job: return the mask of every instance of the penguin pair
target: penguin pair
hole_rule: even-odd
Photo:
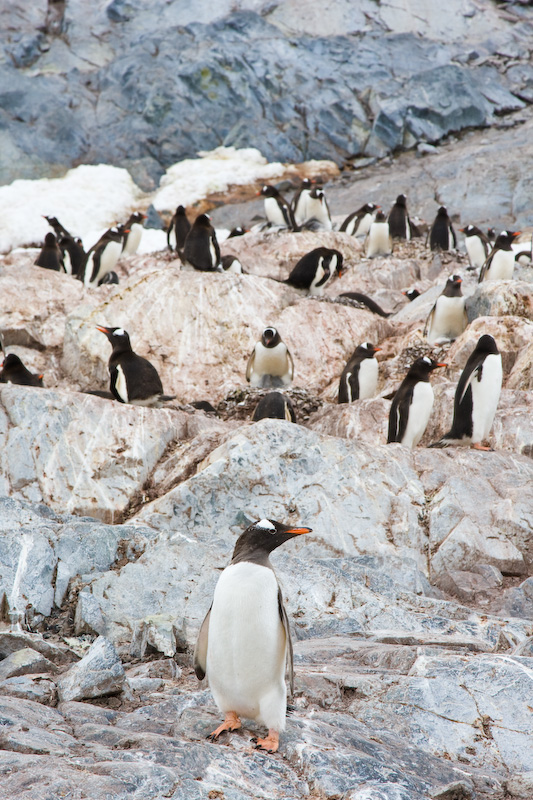
[[[325,287],[336,274],[340,277],[342,273],[343,255],[337,250],[324,247],[319,247],[304,255],[297,263],[288,277],[284,282],[296,288],[307,289],[312,296],[322,295]]]
[[[460,230],[465,236],[465,246],[467,253],[471,270],[477,269],[481,269],[489,256],[492,246],[487,235],[476,226],[470,224]]]
[[[265,214],[268,224],[275,227],[287,228],[292,231],[297,231],[299,228],[296,222],[291,208],[289,204],[275,187],[268,185],[264,185],[259,193],[264,197],[264,206]]]
[[[508,280],[512,279],[515,265],[515,253],[512,247],[513,240],[520,235],[520,232],[506,231],[502,231],[495,240],[493,248],[482,267],[480,273],[478,282],[480,283],[485,280]]]
[[[221,254],[215,230],[211,223],[211,218],[206,214],[201,214],[195,220],[186,236],[181,257],[183,264],[192,266],[195,270],[206,272],[221,271]]]
[[[438,211],[435,219],[430,230],[429,239],[430,247],[431,251],[439,249],[445,251],[457,248],[457,241],[455,231],[451,220],[445,206],[441,206]]]
[[[371,202],[365,204],[347,217],[341,225],[339,231],[347,233],[355,237],[362,237],[367,235],[378,211],[381,207]]]
[[[105,276],[113,271],[122,253],[124,235],[130,231],[123,226],[113,226],[102,235],[96,244],[91,247],[88,252],[85,264],[78,276],[87,288],[94,288],[102,283]]]
[[[375,396],[378,380],[378,363],[374,355],[382,349],[366,341],[357,347],[344,369],[339,382],[338,404],[349,403],[359,399],[367,399]]]
[[[280,419],[295,423],[296,421],[296,416],[293,404],[289,398],[279,392],[270,392],[261,398],[253,413],[252,421],[257,421],[267,418]]]
[[[43,375],[34,374],[29,371],[17,355],[10,353],[5,358],[0,366],[0,383],[8,383],[28,386],[43,387]]]
[[[382,211],[377,211],[375,218],[371,223],[365,242],[365,254],[367,258],[373,258],[381,256],[389,256],[392,252],[392,237],[390,231],[390,225]]]
[[[429,380],[431,372],[438,368],[448,366],[444,363],[440,363],[427,356],[419,357],[411,366],[406,376],[394,396],[390,410],[387,443],[398,442],[408,447],[413,448],[417,445],[425,432],[434,403],[434,393]]]
[[[438,442],[433,443],[431,447],[441,447],[457,445],[472,445],[475,449],[491,450],[481,443],[488,439],[496,411],[501,391],[503,376],[501,355],[494,339],[491,335],[485,334],[478,341],[474,350],[470,356],[460,377],[455,394],[452,427]]]
[[[455,274],[448,278],[444,289],[434,305],[426,321],[424,333],[429,344],[434,345],[455,340],[467,328],[468,320],[465,305],[466,298],[462,294],[462,278]]]
[[[73,237],[68,230],[59,222],[57,218],[45,215],[44,217],[53,229],[61,252],[60,267],[67,274],[78,277],[81,269],[83,269],[87,256],[82,244],[81,239]],[[47,233],[45,240],[45,247],[47,243],[47,238],[51,249],[49,252],[53,259],[56,257],[52,253],[52,240]],[[48,268],[56,269],[55,265]]]
[[[120,402],[143,406],[156,406],[165,401],[174,399],[173,396],[164,395],[161,380],[155,367],[146,359],[133,352],[128,334],[123,328],[96,326],[99,331],[105,334],[113,348],[108,364],[110,375],[110,390],[113,396]]]
[[[247,717],[267,727],[266,737],[253,739],[256,748],[272,753],[278,751],[280,733],[285,729],[287,696],[285,673],[287,665],[291,692],[293,688],[293,652],[288,617],[283,602],[281,590],[269,558],[271,552],[294,537],[312,532],[310,528],[290,526],[270,519],[261,519],[248,527],[237,540],[230,563],[222,572],[215,587],[212,604],[201,626],[194,653],[194,669],[199,680],[207,678],[215,703],[226,719],[207,738],[214,741],[223,733],[237,730],[242,727],[241,717]]]
[[[261,340],[257,342],[248,360],[246,371],[246,379],[253,388],[261,388],[289,386],[292,382],[294,373],[294,364],[291,354],[275,328],[269,326],[263,330]]]

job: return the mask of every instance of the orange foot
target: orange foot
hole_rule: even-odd
[[[255,737],[251,740],[255,745],[255,749],[264,750],[269,753],[273,753],[277,751],[279,747],[279,733],[273,729],[269,729],[267,737],[263,739]]]
[[[489,446],[485,446],[480,443],[474,443],[472,446],[473,449],[475,449],[483,451],[490,451],[493,449]]]
[[[230,711],[226,713],[224,722],[210,734],[205,738],[215,741],[222,732],[229,731],[233,731],[241,728],[241,720],[235,712]]]

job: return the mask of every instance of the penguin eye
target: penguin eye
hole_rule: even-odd
[[[267,519],[262,519],[255,524],[255,527],[267,530],[275,531],[276,529],[274,525]]]

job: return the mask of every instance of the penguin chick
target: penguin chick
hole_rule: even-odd
[[[38,375],[30,372],[25,366],[21,360],[17,355],[10,353],[5,358],[3,362],[0,366],[0,383],[9,383],[28,386],[43,387],[42,383],[43,375]]]
[[[403,194],[399,194],[389,214],[388,220],[389,226],[390,237],[408,240],[412,239],[412,226],[408,215],[406,203],[407,197]]]
[[[293,231],[298,230],[291,208],[287,202],[276,188],[268,185],[264,185],[259,193],[264,197],[264,203],[265,215],[268,223],[273,226],[280,227],[286,227]]]
[[[220,250],[215,230],[211,223],[211,218],[206,214],[201,214],[195,220],[186,238],[183,251],[183,262],[190,265],[195,269],[199,271],[221,271],[221,259]]]
[[[296,417],[293,404],[289,398],[279,392],[270,392],[261,398],[254,411],[252,418],[253,421],[258,421],[265,418],[283,419],[295,423]]]
[[[486,334],[480,337],[474,350],[468,359],[457,386],[454,399],[454,410],[451,430],[437,442],[433,443],[430,447],[440,447],[456,445],[472,445],[475,449],[490,450],[490,448],[482,445],[489,435],[496,411],[502,386],[502,360],[495,341],[491,335]]]
[[[176,250],[180,254],[183,250],[188,233],[191,229],[191,225],[187,217],[184,205],[179,205],[176,209],[176,211],[171,220],[167,229],[167,243],[170,250]]]
[[[57,243],[55,235],[50,232],[46,234],[43,246],[34,264],[43,268],[55,271],[63,271],[63,258],[61,250]]]
[[[468,319],[465,307],[466,298],[462,294],[461,286],[462,280],[459,275],[451,275],[447,280],[444,290],[435,303],[426,321],[423,335],[427,337],[428,344],[433,345],[455,340],[467,327]]]
[[[201,680],[206,676],[217,707],[225,716],[224,722],[207,737],[214,741],[224,732],[238,730],[242,725],[240,716],[254,720],[268,729],[267,737],[253,739],[256,748],[272,753],[278,750],[280,733],[285,729],[287,694],[285,672],[287,664],[291,691],[293,683],[293,665],[292,646],[288,619],[279,585],[269,558],[272,551],[293,537],[311,532],[310,528],[289,526],[270,519],[263,519],[249,526],[239,538],[235,546],[231,562],[222,572],[215,588],[212,605],[201,626],[194,653],[194,666],[197,677]]]
[[[148,216],[140,212],[133,212],[125,224],[125,232],[123,237],[122,252],[126,255],[134,255],[138,250],[142,237],[144,229],[144,221]]]
[[[390,226],[383,212],[378,211],[374,220],[371,224],[365,242],[365,254],[367,258],[372,258],[380,256],[389,256],[392,252],[392,238],[390,232]]]
[[[422,437],[426,429],[434,402],[434,393],[429,381],[430,373],[437,368],[448,366],[443,363],[439,363],[427,356],[419,357],[411,366],[406,376],[394,396],[390,411],[387,443],[397,442],[412,448],[416,446]]]
[[[157,406],[161,403],[175,398],[163,394],[163,387],[156,368],[146,359],[133,352],[128,334],[123,328],[96,326],[98,330],[106,335],[113,349],[108,364],[110,375],[110,391],[119,402],[143,406]]]
[[[246,369],[246,379],[253,388],[261,388],[289,386],[293,380],[294,366],[291,354],[274,327],[266,327],[263,332],[261,340],[257,342],[249,358]]]
[[[337,273],[340,278],[342,273],[343,255],[337,250],[324,247],[319,247],[304,255],[297,263],[288,277],[284,282],[296,288],[307,289],[312,296],[318,296],[323,294],[324,288],[327,284]]]
[[[491,249],[491,245],[487,236],[476,226],[470,224],[460,230],[465,236],[465,246],[469,260],[470,265],[470,269],[477,269],[482,267],[489,255]]]
[[[478,281],[480,283],[485,280],[508,280],[512,279],[515,265],[515,254],[512,248],[512,244],[515,238],[520,235],[520,232],[506,231],[502,231],[496,238],[493,249],[482,267]]]
[[[222,270],[229,274],[243,274],[242,264],[237,257],[231,254],[226,255],[222,256],[221,261]]]
[[[95,245],[89,249],[86,262],[78,276],[87,288],[96,288],[107,273],[113,271],[122,253],[122,249],[123,235],[129,231],[122,226],[114,226],[105,232]]]
[[[373,203],[367,203],[351,214],[344,220],[340,227],[339,232],[345,232],[356,237],[361,237],[366,235],[370,229],[371,223],[374,221],[376,213],[381,207]]]
[[[374,354],[382,349],[366,341],[357,347],[343,370],[339,383],[338,404],[349,403],[359,399],[367,399],[373,397],[376,393],[378,378],[378,363]]]
[[[444,251],[455,249],[457,245],[456,235],[453,226],[452,222],[448,215],[446,206],[441,206],[438,210],[437,214],[430,231],[430,250],[440,249]]]

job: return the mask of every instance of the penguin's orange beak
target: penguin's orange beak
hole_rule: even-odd
[[[446,367],[448,366],[447,363],[437,363],[436,367]]]
[[[108,328],[101,326],[96,326],[96,329],[105,334],[109,333],[108,332]]]
[[[383,349],[379,347],[375,347],[373,348],[375,353],[376,352],[377,352],[382,350]]]
[[[297,528],[289,528],[284,532],[292,534],[297,535],[305,534],[313,531],[310,529],[306,527],[301,527]]]

